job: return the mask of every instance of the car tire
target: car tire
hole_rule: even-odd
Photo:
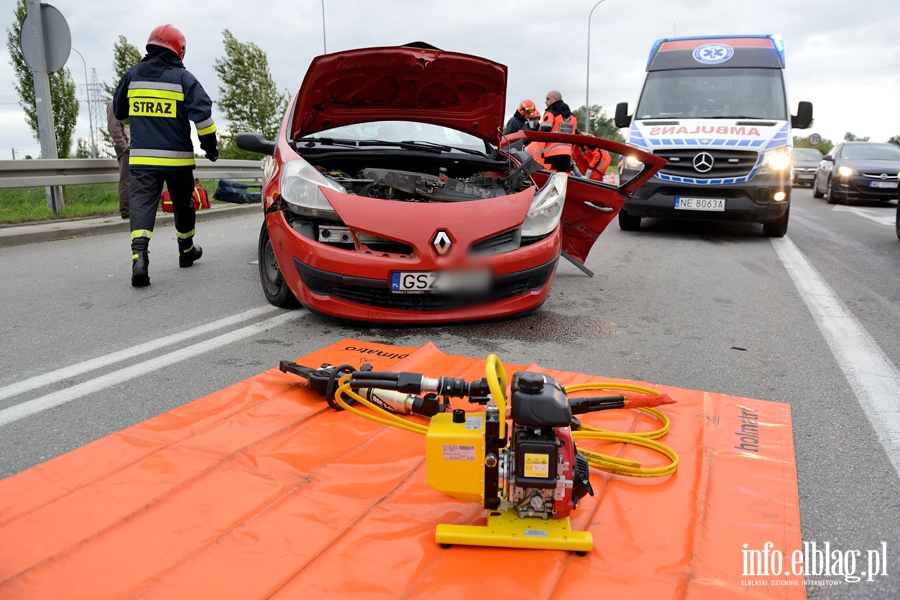
[[[623,209],[621,209],[618,215],[618,222],[621,230],[628,231],[638,231],[640,228],[641,218],[628,213]]]
[[[896,218],[895,224],[896,232],[898,239],[900,239],[900,199],[898,199],[897,213]]]
[[[839,200],[833,186],[831,177],[827,182],[826,192],[827,200],[828,204],[838,204]]]
[[[813,197],[819,199],[823,198],[824,194],[819,191],[816,181],[812,184],[813,192]]]
[[[282,308],[295,308],[301,305],[286,283],[276,260],[268,232],[267,224],[264,219],[260,232],[258,248],[258,261],[259,271],[263,292],[270,304]]]
[[[790,207],[789,204],[784,214],[778,219],[776,221],[763,224],[763,232],[765,236],[778,238],[785,237],[788,227]]]

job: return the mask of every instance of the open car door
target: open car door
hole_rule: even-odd
[[[633,163],[639,163],[643,167],[627,180],[620,180],[617,174],[607,174],[604,181],[598,181],[573,174],[569,175],[561,222],[562,232],[562,249],[569,258],[583,265],[592,247],[600,235],[621,210],[625,198],[636,190],[667,163],[665,159],[607,139],[584,135],[563,134],[523,130],[509,136],[501,137],[500,150],[509,151],[517,146],[519,142],[528,143],[556,142],[606,150],[613,157],[612,164],[627,158]],[[531,177],[537,185],[543,186],[552,172],[543,170],[532,173]]]

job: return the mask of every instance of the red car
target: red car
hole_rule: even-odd
[[[291,101],[275,142],[255,133],[240,133],[237,146],[271,156],[265,160],[263,191],[264,222],[259,237],[259,268],[264,292],[270,303],[286,308],[301,303],[316,313],[367,323],[447,323],[523,315],[538,309],[546,299],[561,255],[582,265],[596,238],[619,211],[626,193],[638,189],[665,161],[606,140],[591,137],[529,132],[503,137],[507,67],[484,58],[443,51],[421,42],[404,46],[358,49],[319,56],[312,62],[300,88]],[[543,170],[522,148],[523,141],[572,141],[636,157],[646,165],[640,175],[620,187]]]

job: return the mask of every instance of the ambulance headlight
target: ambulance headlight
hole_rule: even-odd
[[[790,153],[785,148],[781,148],[770,152],[765,157],[765,166],[772,171],[782,171],[790,167],[791,163]]]

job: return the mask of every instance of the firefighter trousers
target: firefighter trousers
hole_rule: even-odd
[[[168,190],[172,201],[176,233],[179,240],[187,240],[193,237],[196,221],[196,215],[192,200],[194,185],[193,170],[189,168],[169,169],[138,169],[132,168],[130,172],[131,189],[129,210],[132,246],[132,252],[146,251],[151,237],[164,184]]]

